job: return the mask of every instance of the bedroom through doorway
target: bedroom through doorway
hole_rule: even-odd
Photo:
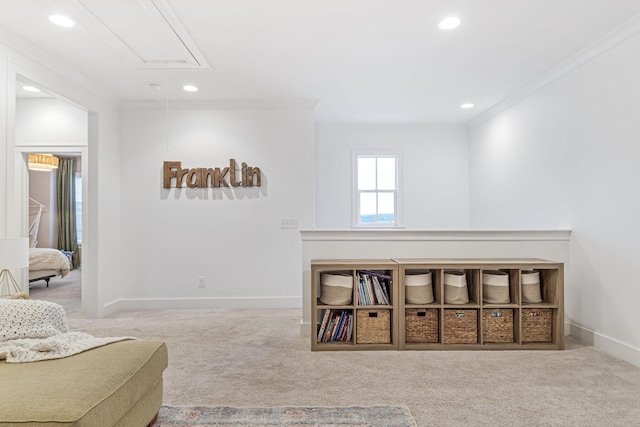
[[[30,298],[51,301],[62,305],[69,316],[82,312],[82,250],[83,236],[87,232],[83,228],[83,213],[86,209],[82,202],[87,200],[87,185],[83,185],[87,166],[86,162],[89,128],[87,111],[80,106],[19,75],[16,79],[15,136],[16,149],[23,159],[19,169],[23,170],[25,182],[23,197],[27,215],[26,224],[28,231],[30,256],[28,274]]]
[[[34,157],[32,153],[27,155],[29,182],[29,241],[30,245],[29,280],[29,293],[31,298],[51,301],[62,305],[69,314],[81,312],[82,266],[82,158],[80,153],[61,153],[54,151],[36,155],[52,156],[59,165],[51,170],[41,170],[32,167],[29,158]]]

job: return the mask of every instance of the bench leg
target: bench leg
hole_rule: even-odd
[[[147,427],[153,427],[154,423],[156,422],[158,417],[158,412],[148,425]]]

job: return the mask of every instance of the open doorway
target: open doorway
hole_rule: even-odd
[[[59,153],[54,151],[45,153],[31,153],[26,156],[29,166],[29,232],[30,254],[29,277],[29,293],[32,299],[48,300],[62,305],[69,315],[81,312],[82,266],[82,161],[81,153]],[[30,160],[43,159],[58,163],[58,167],[32,167]]]
[[[87,200],[87,188],[83,184],[83,176],[87,170],[86,153],[88,142],[88,114],[86,110],[17,77],[15,120],[15,134],[16,150],[21,153],[24,162],[21,166],[26,182],[23,198],[28,216],[27,222],[30,245],[29,292],[31,298],[51,301],[61,304],[70,316],[82,312],[82,246],[83,236],[86,231],[83,227],[83,200]],[[31,166],[41,159],[44,164],[40,170]],[[40,92],[32,92],[33,88],[38,88]]]

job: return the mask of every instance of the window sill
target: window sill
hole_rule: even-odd
[[[354,225],[353,224],[352,229],[365,229],[369,230],[382,229],[405,229],[405,226],[397,225],[398,226],[388,225]]]

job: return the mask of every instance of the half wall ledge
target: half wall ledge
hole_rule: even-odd
[[[434,230],[384,229],[353,229],[333,230],[305,229],[300,231],[302,243],[302,317],[300,327],[301,336],[310,336],[311,330],[311,259],[382,259],[415,258],[537,258],[564,263],[565,302],[572,294],[572,285],[568,277],[571,230],[565,229],[549,230]],[[571,318],[571,314],[565,310],[565,323]],[[565,331],[569,330],[570,325],[566,324]]]

